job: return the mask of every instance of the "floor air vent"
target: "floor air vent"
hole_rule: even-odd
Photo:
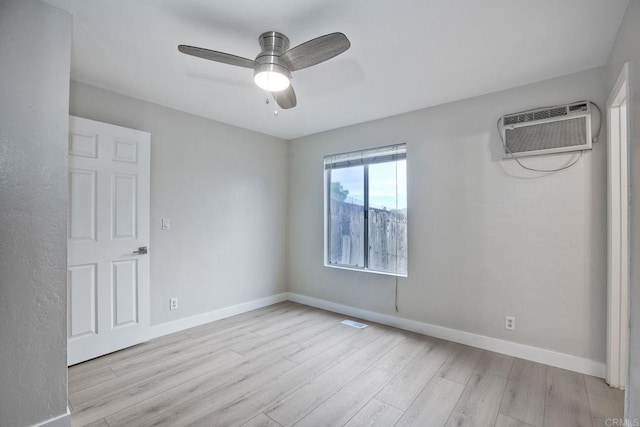
[[[350,320],[343,320],[341,323],[345,325],[360,329],[366,328],[368,325]]]

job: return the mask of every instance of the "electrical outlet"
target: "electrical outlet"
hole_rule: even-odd
[[[170,230],[171,225],[170,224],[170,219],[166,218],[162,218],[161,225],[161,229],[164,230]]]
[[[516,327],[516,320],[514,316],[506,316],[505,319],[505,327],[508,331],[509,330],[515,331]]]
[[[178,309],[178,298],[171,298],[170,301],[170,310],[174,310]]]

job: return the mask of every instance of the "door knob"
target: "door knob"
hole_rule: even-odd
[[[133,251],[134,254],[138,254],[140,255],[149,253],[148,252],[148,250],[146,246],[142,246],[144,247],[139,247],[137,251]]]

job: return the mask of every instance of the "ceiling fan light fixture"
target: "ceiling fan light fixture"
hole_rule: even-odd
[[[254,81],[258,87],[275,95],[273,98],[282,109],[289,109],[295,107],[297,103],[296,95],[290,81],[292,72],[307,68],[324,62],[344,52],[350,48],[350,42],[344,34],[338,32],[322,35],[289,49],[289,39],[283,34],[276,31],[268,31],[259,36],[260,51],[254,60],[249,59],[231,54],[189,45],[179,45],[178,50],[185,54],[217,62],[254,70]]]
[[[290,86],[290,82],[288,78],[279,72],[269,71],[258,72],[254,77],[254,81],[258,87],[267,91],[274,92],[282,91],[286,89]]]
[[[257,86],[264,90],[272,92],[278,92],[287,89],[290,85],[290,72],[285,68],[277,64],[269,63],[271,64],[261,64],[256,67],[254,73],[254,81]]]

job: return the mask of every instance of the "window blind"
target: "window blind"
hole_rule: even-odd
[[[406,159],[406,144],[398,144],[372,149],[361,150],[345,153],[330,155],[324,157],[324,166],[325,170],[380,163],[399,160]]]

